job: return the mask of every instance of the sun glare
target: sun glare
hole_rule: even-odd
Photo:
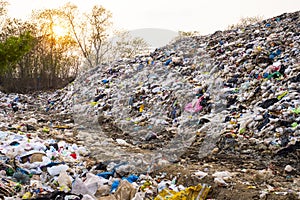
[[[58,37],[62,37],[66,35],[67,35],[67,30],[63,27],[58,25],[54,25],[56,26],[53,26],[53,31],[54,35],[56,35]]]

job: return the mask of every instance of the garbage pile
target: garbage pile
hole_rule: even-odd
[[[127,143],[146,149],[154,150],[156,154],[161,153],[171,161],[175,161],[181,158],[196,143],[202,140],[204,144],[200,144],[192,153],[196,159],[205,157],[214,150],[220,153],[246,154],[255,157],[259,156],[282,155],[283,148],[299,150],[299,76],[299,12],[279,16],[236,30],[218,31],[211,35],[187,38],[183,38],[171,44],[156,50],[149,55],[136,57],[132,60],[121,60],[109,65],[102,65],[86,73],[77,79],[74,86],[77,95],[74,98],[74,118],[77,123],[82,125],[83,129],[90,128],[98,131],[101,137],[123,140]]]
[[[0,136],[1,140],[0,149],[1,156],[0,185],[0,199],[24,199],[47,200],[52,199],[77,200],[81,199],[90,200],[98,199],[107,200],[113,199],[117,200],[130,199],[143,200],[141,199],[152,198],[158,199],[165,198],[177,199],[183,197],[190,199],[204,199],[210,190],[210,186],[200,183],[196,186],[186,187],[182,185],[177,185],[176,176],[171,180],[166,179],[166,173],[158,174],[152,177],[148,174],[152,171],[144,166],[145,173],[137,173],[136,169],[137,163],[135,165],[123,160],[109,160],[101,162],[96,161],[90,157],[90,152],[83,146],[75,143],[78,142],[70,139],[76,134],[76,130],[72,129],[73,123],[68,120],[60,120],[61,124],[57,124],[61,114],[65,114],[63,109],[58,114],[60,115],[54,115],[60,106],[50,102],[46,94],[41,95],[43,98],[31,98],[26,95],[5,95],[1,93],[1,102],[2,112]],[[25,106],[28,102],[32,107],[29,108]],[[58,104],[58,98],[54,101]],[[48,104],[52,104],[50,110]],[[39,99],[36,101],[30,101],[35,99]],[[45,102],[44,107],[42,102]]]
[[[236,193],[251,189],[252,198],[266,198],[270,195],[279,195],[291,199],[291,194],[300,198],[300,153],[300,101],[299,94],[300,70],[299,57],[300,34],[299,12],[285,14],[250,25],[243,29],[218,31],[211,35],[182,38],[147,55],[138,56],[133,59],[122,59],[110,64],[104,64],[80,75],[75,81],[65,88],[54,92],[27,95],[17,94],[0,94],[0,141],[1,164],[0,199],[100,199],[104,200],[149,199],[204,199],[217,197],[221,187],[224,195],[227,189],[237,188]],[[190,170],[190,174],[186,175],[177,168],[168,167],[174,165],[183,166]],[[236,196],[226,196],[231,199],[243,198]]]

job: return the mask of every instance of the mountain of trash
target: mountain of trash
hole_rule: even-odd
[[[300,11],[292,13],[286,13],[237,30],[218,31],[211,35],[182,38],[166,46],[157,49],[148,55],[141,55],[131,59],[122,59],[109,64],[104,64],[81,74],[76,80],[63,89],[35,94],[5,94],[0,92],[0,199],[47,199],[92,200],[193,199],[300,199],[300,193],[300,67]]]
[[[134,59],[119,60],[113,63],[99,66],[81,75],[74,83],[74,120],[84,129],[94,130],[100,137],[113,139],[120,143],[124,143],[151,150],[150,159],[155,154],[164,157],[170,161],[175,161],[183,157],[187,154],[194,159],[202,158],[213,152],[230,154],[245,154],[252,157],[286,155],[300,148],[299,143],[299,123],[300,118],[299,83],[300,79],[299,50],[300,35],[299,12],[278,16],[255,24],[250,25],[243,29],[218,31],[211,35],[183,38],[162,48],[157,49],[149,55],[139,56]]]

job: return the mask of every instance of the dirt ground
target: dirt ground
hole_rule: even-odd
[[[167,178],[173,179],[171,178],[179,174],[180,174],[177,184],[181,184],[187,186],[191,186],[196,185],[200,183],[204,183],[210,185],[211,187],[210,191],[206,199],[227,200],[254,199],[275,200],[288,200],[299,199],[298,195],[294,193],[288,193],[286,194],[280,190],[280,185],[287,186],[292,183],[282,174],[277,174],[271,179],[265,179],[268,177],[258,177],[258,169],[249,169],[248,172],[237,172],[242,170],[241,168],[233,163],[229,161],[227,162],[221,162],[205,161],[197,163],[181,165],[177,164],[165,167],[153,172],[152,175],[163,173],[167,173]],[[221,186],[215,183],[214,179],[210,174],[216,171],[227,171],[232,172],[235,174],[228,182],[228,186]],[[261,197],[261,191],[265,189],[267,184],[274,185],[274,190],[269,192],[265,195]],[[205,177],[200,179],[194,175],[194,172],[203,170],[209,174]],[[275,187],[277,184],[278,188]]]
[[[300,156],[298,148],[290,152],[285,152],[281,155],[270,154],[267,152],[256,152],[252,154],[243,154],[238,151],[220,151],[213,153],[208,156],[201,159],[197,157],[197,152],[201,143],[206,141],[201,140],[201,142],[195,142],[193,146],[177,161],[166,166],[162,167],[157,167],[150,175],[154,177],[163,173],[166,174],[166,180],[172,180],[176,175],[177,179],[177,185],[181,184],[186,187],[201,184],[206,184],[212,186],[206,199],[225,200],[255,199],[272,200],[287,200],[300,199],[300,181],[299,160]],[[232,177],[226,181],[227,185],[219,185],[214,180],[213,173],[223,171],[227,171],[231,173]],[[127,148],[132,154],[145,152],[154,149],[156,141],[152,141],[134,148]],[[114,138],[121,138],[130,142],[130,138],[116,130],[107,128],[107,136]],[[198,171],[202,171],[207,173],[208,175],[201,179],[193,174]],[[297,166],[291,173],[284,170],[287,164]],[[70,142],[77,142],[71,136]],[[110,122],[106,122],[106,125],[110,126]],[[157,141],[159,146],[162,141]],[[109,133],[113,130],[115,134]]]
[[[186,187],[201,184],[206,184],[212,186],[206,199],[225,200],[255,199],[272,200],[289,200],[300,199],[300,162],[299,149],[295,148],[288,152],[282,151],[282,155],[271,155],[265,152],[257,152],[253,154],[242,154],[237,151],[219,151],[201,159],[197,157],[197,145],[187,151],[178,161],[162,166],[155,168],[149,176],[154,177],[163,173],[166,174],[166,180],[172,180],[176,175],[177,179],[176,185],[182,185]],[[69,130],[74,134],[62,135],[60,131],[52,131],[48,134],[41,132],[38,137],[45,138],[56,138],[60,140],[64,140],[70,143],[84,144],[88,148],[93,147],[96,139],[94,135],[90,134],[91,137],[85,137],[82,142],[76,138],[80,130]],[[232,177],[225,180],[228,185],[221,185],[216,183],[213,176],[214,172],[221,172],[226,171],[231,173]],[[146,145],[143,149],[139,146],[133,147],[123,147],[133,155],[136,153],[141,153],[144,151],[151,151],[153,144],[155,147],[155,141],[151,141],[151,145]],[[72,122],[72,116],[51,116],[57,122]],[[44,115],[41,117],[39,126],[43,127],[47,121],[50,116]],[[122,138],[122,134],[114,129],[111,130],[115,130],[115,134],[110,135],[112,140],[115,138]],[[98,158],[88,157],[91,166],[97,164]],[[203,178],[197,177],[194,173],[201,171],[208,174]],[[285,168],[287,164],[294,166],[294,170],[286,173]],[[125,134],[122,139],[130,141]],[[92,143],[88,146],[88,138]],[[101,146],[97,149],[101,150]],[[64,123],[59,124],[64,125]]]

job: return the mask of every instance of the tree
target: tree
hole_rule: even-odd
[[[104,7],[95,5],[90,13],[87,13],[81,16],[76,6],[69,3],[64,6],[61,10],[64,14],[64,16],[68,23],[83,56],[87,61],[90,67],[91,68],[98,65],[102,62],[103,57],[106,53],[108,51],[107,47],[108,47],[105,43],[108,37],[108,32],[111,25],[111,19],[112,15],[110,11],[106,10]]]
[[[47,9],[42,11],[34,12],[32,17],[38,29],[39,46],[42,46],[44,48],[39,53],[42,57],[41,56],[42,62],[41,67],[39,70],[41,76],[47,76],[50,82],[54,78],[59,77],[61,78],[69,76],[71,71],[77,73],[77,69],[70,70],[72,66],[78,69],[78,64],[76,64],[79,58],[76,54],[76,50],[77,44],[71,35],[71,31],[68,27],[68,25],[64,19],[64,13],[59,9]],[[63,33],[56,32],[58,28],[62,29]]]
[[[263,17],[261,16],[255,16],[253,17],[242,17],[237,24],[233,24],[228,26],[227,29],[242,29],[251,24],[253,24],[259,22],[263,20]]]
[[[112,62],[113,60],[121,58],[131,58],[136,55],[145,51],[145,49],[148,49],[148,44],[141,38],[131,36],[128,31],[111,31],[112,25],[111,19],[112,17],[112,13],[101,6],[94,6],[90,12],[81,15],[75,5],[69,3],[62,7],[61,9],[69,25],[71,31],[77,43],[79,48],[82,55],[86,60],[90,69],[103,63]]]
[[[3,74],[8,71],[12,71],[13,69],[14,64],[16,64],[25,54],[29,52],[32,47],[33,38],[29,32],[24,32],[26,33],[22,33],[19,37],[13,36],[8,37],[3,43],[0,43],[0,74],[4,75]]]
[[[6,73],[12,73],[15,68],[15,64],[19,62],[25,54],[31,50],[33,44],[34,38],[30,32],[25,29],[21,28],[22,23],[20,20],[7,18],[6,13],[6,6],[9,4],[5,1],[0,1],[1,6],[4,6],[0,10],[0,15],[3,16],[1,23],[0,42],[0,75],[2,76]]]
[[[178,35],[173,39],[171,40],[173,41],[180,40],[187,37],[191,37],[198,36],[200,35],[199,31],[178,31]]]
[[[0,55],[1,57],[0,62],[2,83],[7,91],[14,91],[21,92],[36,89],[47,89],[59,87],[63,87],[69,80],[74,78],[77,74],[79,63],[79,57],[73,49],[77,45],[70,33],[67,30],[65,35],[58,35],[55,31],[55,26],[63,26],[64,21],[59,10],[55,9],[48,9],[34,12],[30,21],[23,21],[16,19],[7,18],[5,21],[0,34]]]
[[[132,58],[138,54],[147,53],[149,46],[142,38],[138,37],[134,37],[127,31],[124,30],[120,31],[115,31],[114,36],[114,37],[110,39],[107,43],[108,48],[106,49],[109,49],[107,53],[103,58],[103,62],[109,63],[114,61],[115,60],[123,58]]]
[[[197,31],[186,31],[188,32],[184,31],[179,31],[178,33],[179,37],[188,37],[199,36],[200,33]]]
[[[7,11],[8,2],[4,0],[0,0],[0,27],[2,30],[3,24],[4,22],[6,17]]]
[[[104,62],[111,62],[115,59],[126,57],[131,58],[137,54],[141,53],[147,46],[145,42],[140,38],[135,38],[125,31],[119,31],[116,37],[111,30],[111,13],[101,6],[94,6],[90,12],[86,13],[80,13],[75,5],[69,3],[62,7],[57,9],[46,9],[33,12],[30,21],[23,21],[16,19],[5,18],[0,34],[0,57],[1,55],[0,65],[1,77],[9,90],[18,92],[24,90],[57,88],[64,85],[59,83],[72,79],[76,76],[80,65],[81,59],[84,58],[88,64],[89,68],[99,65]]]

